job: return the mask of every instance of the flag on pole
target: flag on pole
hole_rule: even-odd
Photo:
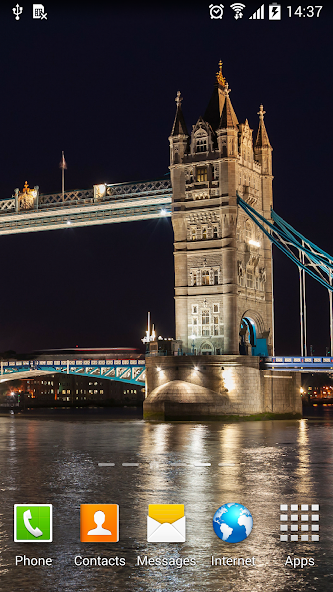
[[[62,169],[62,193],[64,199],[64,172],[66,168],[67,170],[67,166],[64,155],[64,151],[62,151],[62,156],[61,160],[59,164],[60,169]]]
[[[67,164],[65,160],[64,153],[64,151],[62,151],[62,158],[60,164],[59,162],[59,167],[62,169],[67,169]]]

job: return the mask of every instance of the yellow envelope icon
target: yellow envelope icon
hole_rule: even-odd
[[[185,527],[184,505],[178,504],[150,504],[148,509],[147,526],[147,542],[185,542],[186,538]]]

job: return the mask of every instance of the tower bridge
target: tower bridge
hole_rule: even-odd
[[[52,194],[39,194],[38,186],[30,189],[26,183],[21,193],[17,188],[13,197],[0,200],[0,235],[51,230],[63,228],[69,225],[74,227],[131,221],[137,221],[163,217],[171,215],[172,189],[170,180],[167,176],[163,178],[144,182],[109,184],[97,184],[92,189],[71,191]]]
[[[62,228],[66,225],[83,226],[171,216],[174,234],[175,299],[176,341],[182,344],[178,352],[187,355],[147,356],[144,364],[129,364],[124,373],[117,364],[90,360],[90,364],[53,361],[51,366],[28,361],[20,368],[15,364],[1,367],[2,376],[21,371],[39,372],[45,368],[52,372],[95,373],[106,378],[123,380],[127,371],[130,381],[142,382],[145,375],[146,397],[143,416],[157,418],[222,418],[228,415],[272,414],[297,416],[301,414],[300,373],[306,371],[333,370],[333,358],[307,358],[306,333],[305,273],[309,274],[329,290],[330,302],[331,352],[333,348],[332,294],[333,290],[333,258],[297,232],[274,212],[272,188],[272,150],[264,120],[265,111],[260,104],[258,129],[255,137],[247,119],[240,124],[229,97],[230,88],[223,74],[221,61],[213,93],[203,118],[199,118],[189,134],[183,113],[181,93],[177,93],[175,118],[170,137],[170,176],[146,182],[95,185],[92,189],[45,195],[39,193],[39,188],[16,190],[12,197],[0,201],[0,234],[38,231]],[[301,329],[301,358],[275,357],[274,345],[272,244],[276,245],[298,266],[300,277]]]

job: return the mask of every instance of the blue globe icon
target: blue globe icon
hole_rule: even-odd
[[[215,513],[213,519],[213,525],[214,531],[219,538],[224,541],[230,543],[239,543],[248,537],[252,530],[253,524],[253,519],[249,510],[244,506],[238,503],[228,503],[221,506]]]

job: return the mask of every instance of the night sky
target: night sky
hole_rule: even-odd
[[[20,2],[24,9],[18,22],[11,12],[14,1],[0,8],[1,88],[1,112],[0,145],[1,157],[0,196],[8,197],[27,180],[30,186],[39,185],[41,194],[61,191],[60,157],[63,149],[68,166],[65,189],[90,189],[93,184],[155,179],[168,172],[169,158],[168,138],[174,121],[176,91],[183,94],[183,111],[189,130],[205,110],[212,93],[219,59],[223,60],[223,72],[231,88],[230,98],[240,123],[247,118],[256,135],[260,102],[264,104],[266,129],[273,148],[273,185],[274,209],[299,231],[333,255],[332,225],[333,215],[332,182],[332,34],[333,14],[327,3],[317,18],[289,16],[285,4],[282,8],[282,21],[248,20],[262,2],[246,4],[243,18],[237,20],[226,2],[223,20],[210,20],[208,3],[122,4],[92,2],[88,4],[44,4],[48,20],[32,20],[32,3]],[[1,253],[1,295],[0,352],[11,349],[20,352],[59,347],[140,347],[146,326],[146,312],[150,310],[159,335],[174,336],[173,263],[173,235],[170,218],[152,221],[114,224],[0,237]],[[282,253],[274,252],[276,354],[299,354],[299,299],[298,270]],[[325,355],[325,347],[329,345],[329,312],[327,291],[313,280],[307,278],[308,344],[313,344],[315,353]]]

